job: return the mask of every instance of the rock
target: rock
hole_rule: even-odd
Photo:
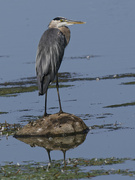
[[[62,136],[71,135],[88,131],[89,129],[85,124],[82,119],[72,114],[66,113],[61,113],[63,114],[56,113],[42,118],[35,121],[30,122],[25,126],[23,128],[16,132],[15,137],[22,137],[39,136],[44,136],[48,137],[52,136]]]

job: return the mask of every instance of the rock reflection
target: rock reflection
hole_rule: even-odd
[[[64,160],[65,163],[66,155],[66,151],[70,150],[68,149],[73,149],[80,145],[85,141],[87,135],[86,133],[84,134],[77,134],[72,136],[60,137],[48,137],[50,138],[44,137],[33,137],[21,138],[23,137],[19,138],[15,138],[25,143],[31,145],[29,146],[33,147],[37,146],[42,147],[46,149],[48,154],[49,160],[51,163],[51,157],[50,152],[54,150],[59,150],[63,152]]]

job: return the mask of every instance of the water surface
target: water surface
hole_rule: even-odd
[[[32,1],[2,0],[0,3],[0,20],[1,24],[0,39],[0,88],[23,87],[28,87],[35,86],[31,92],[21,92],[6,96],[0,96],[0,112],[7,112],[0,114],[0,123],[7,122],[11,124],[16,123],[23,125],[27,124],[31,120],[36,119],[44,114],[44,97],[39,97],[36,87],[35,70],[35,59],[37,47],[40,38],[52,18],[59,16],[63,16],[72,19],[88,22],[83,25],[78,25],[70,27],[71,31],[71,41],[66,49],[63,61],[59,71],[61,76],[60,79],[60,92],[63,110],[68,113],[72,113],[82,118],[91,129],[86,138],[85,142],[81,145],[74,149],[70,150],[66,153],[66,158],[106,158],[111,157],[135,159],[135,145],[134,141],[135,133],[135,110],[134,112],[135,99],[134,95],[135,89],[135,63],[134,59],[135,55],[134,47],[135,38],[134,34],[135,30],[135,13],[134,9],[135,5],[135,0],[128,1],[124,0],[115,1],[99,0],[73,1],[70,0],[66,2],[61,1],[57,2],[45,1]],[[38,147],[32,148],[28,145],[21,142],[10,136],[8,138],[0,136],[0,153],[1,151],[0,163],[7,161],[13,161],[14,163],[32,160],[39,162],[42,161],[48,162],[47,152],[42,148]],[[48,93],[48,113],[55,113],[59,111],[56,88],[51,87]],[[133,162],[129,161],[124,164],[111,166],[110,168],[135,170]],[[57,160],[64,158],[62,152],[58,151],[51,152],[52,159]],[[110,180],[114,177],[121,179],[124,177],[114,175],[110,175]]]

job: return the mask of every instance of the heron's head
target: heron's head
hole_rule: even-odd
[[[51,22],[50,21],[49,28],[58,28],[63,26],[67,26],[75,24],[83,24],[86,22],[79,21],[69,20],[63,17],[58,17],[54,18]]]

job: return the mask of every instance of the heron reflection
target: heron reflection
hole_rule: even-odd
[[[25,143],[30,145],[32,147],[36,147],[36,146],[45,148],[48,154],[49,161],[51,162],[51,151],[53,151],[57,150],[62,151],[63,155],[64,163],[66,158],[66,153],[69,149],[73,149],[77,147],[82,144],[85,140],[87,135],[87,133],[83,133],[85,134],[78,134],[70,136],[62,137],[25,137],[27,138],[23,137],[17,137],[15,138]]]

